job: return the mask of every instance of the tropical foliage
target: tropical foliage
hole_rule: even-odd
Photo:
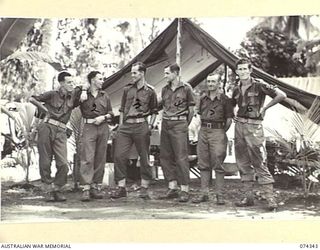
[[[302,185],[305,195],[308,195],[309,189],[314,182],[320,182],[320,128],[318,124],[314,123],[314,121],[320,121],[320,99],[316,98],[313,104],[306,114],[294,113],[292,120],[288,121],[287,129],[290,129],[290,137],[285,138],[282,133],[273,129],[267,128],[272,135],[276,143],[272,146],[276,149],[272,153],[274,158],[273,162],[272,171],[275,175],[284,176],[288,179],[301,180],[297,182]]]
[[[28,184],[29,180],[29,169],[31,165],[37,161],[35,145],[32,139],[31,133],[34,120],[35,108],[32,104],[28,103],[23,103],[15,102],[10,105],[14,105],[14,109],[5,111],[5,113],[8,113],[8,119],[11,119],[11,123],[13,124],[13,130],[11,131],[12,135],[8,138],[13,145],[16,153],[14,159],[16,164],[20,165],[25,171],[25,180]],[[6,109],[2,107],[2,112]]]
[[[260,20],[258,25],[248,32],[246,38],[242,43],[243,50],[236,51],[241,56],[247,56],[251,58],[254,65],[262,69],[272,75],[279,77],[303,76],[320,74],[320,69],[319,65],[320,59],[319,41],[318,37],[320,32],[319,28],[310,21],[318,17],[312,16],[278,16],[276,17],[257,18]]]

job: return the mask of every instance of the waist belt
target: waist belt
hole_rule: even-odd
[[[262,120],[257,120],[248,118],[236,117],[234,119],[236,122],[245,123],[258,125],[262,124]]]
[[[65,126],[67,125],[59,121],[53,119],[47,118],[46,119],[45,117],[44,122],[49,124],[54,125],[63,129],[64,129],[68,128]]]
[[[225,127],[225,123],[223,122],[201,122],[201,127],[204,127],[212,129],[224,129]]]
[[[95,119],[93,118],[83,118],[84,123],[87,124],[93,124],[95,121]]]
[[[144,117],[140,117],[142,118],[128,118],[124,121],[127,123],[141,123],[146,121],[146,118]]]
[[[187,119],[187,117],[185,116],[174,116],[170,117],[163,117],[164,120],[177,121],[186,121]]]

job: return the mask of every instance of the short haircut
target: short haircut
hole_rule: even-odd
[[[64,71],[58,74],[58,78],[57,78],[59,83],[64,81],[65,79],[65,77],[69,77],[72,75],[68,72]]]
[[[135,62],[137,63],[132,64],[132,67],[134,67],[138,66],[138,71],[143,72],[145,73],[146,71],[146,65],[144,63],[140,62]]]
[[[207,77],[212,76],[218,75],[219,76],[219,80],[223,79],[222,78],[221,74],[213,72],[211,72],[211,73],[207,75]]]
[[[180,71],[180,66],[178,64],[174,63],[174,64],[169,65],[164,68],[170,68],[168,69],[172,72],[176,72],[178,75]]]
[[[252,66],[252,65],[249,59],[245,58],[242,58],[237,61],[236,60],[236,65],[235,66],[237,70],[238,65],[244,64],[248,64],[249,70]]]
[[[87,76],[88,81],[91,85],[91,80],[95,77],[97,76],[95,75],[102,74],[98,71],[91,71]]]

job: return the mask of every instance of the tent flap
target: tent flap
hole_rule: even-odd
[[[182,18],[182,59],[181,64],[182,74],[182,78],[190,83],[194,87],[204,80],[209,73],[213,71],[222,64],[226,64],[234,71],[236,62],[239,58],[229,51],[205,31],[188,19]],[[147,67],[146,78],[149,84],[153,85],[158,93],[160,92],[162,87],[166,84],[163,78],[163,69],[166,64],[175,62],[176,50],[177,18],[163,32],[130,62],[117,72],[104,81],[103,88],[108,90],[111,96],[111,100],[117,109],[120,104],[120,99],[123,87],[130,82],[130,73],[131,65],[137,61],[141,61],[145,63]],[[283,101],[281,104],[293,110],[300,111],[310,108],[313,102],[317,96],[292,86],[270,75],[253,66],[253,76],[261,79],[270,84],[277,86],[288,95],[288,100]]]

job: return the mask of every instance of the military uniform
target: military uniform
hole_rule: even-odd
[[[38,139],[37,143],[39,155],[40,174],[42,182],[49,184],[53,183],[54,185],[53,190],[60,190],[67,182],[68,165],[67,156],[67,148],[66,141],[67,143],[66,124],[70,118],[73,107],[74,108],[80,104],[79,99],[80,99],[81,89],[78,87],[71,92],[63,93],[60,89],[55,91],[49,91],[39,95],[31,96],[36,100],[44,103],[44,105],[48,110],[48,114],[43,123],[38,126]],[[53,180],[51,177],[51,163],[54,155],[57,171]]]
[[[266,187],[271,189],[274,180],[267,167],[266,160],[265,138],[264,135],[262,122],[263,118],[261,116],[260,111],[264,104],[266,94],[272,96],[276,95],[276,87],[268,84],[258,79],[252,78],[250,86],[246,90],[243,95],[241,91],[241,84],[235,87],[232,97],[234,104],[237,104],[239,108],[235,120],[235,153],[237,165],[240,171],[241,179],[244,183],[245,191],[250,200],[249,204],[253,204],[252,186],[256,175],[258,179],[258,183]]]
[[[138,153],[140,157],[140,165],[141,179],[149,182],[152,178],[151,168],[149,162],[150,131],[148,126],[147,117],[158,112],[158,105],[156,93],[152,86],[148,85],[148,84],[138,89],[137,84],[129,84],[124,89],[124,90],[119,111],[123,113],[123,123],[119,126],[116,138],[114,157],[115,163],[115,181],[125,180],[127,176],[127,166],[129,153],[134,142]]]
[[[163,108],[162,125],[160,139],[160,160],[165,179],[169,182],[176,181],[181,185],[189,185],[190,178],[189,173],[188,148],[188,121],[189,107],[194,106],[195,104],[192,87],[188,84],[183,82],[180,82],[176,89],[173,91],[170,83],[163,87],[161,95],[162,96]]]
[[[84,125],[81,137],[81,151],[80,160],[81,164],[80,168],[81,180],[81,184],[84,185],[84,190],[93,189],[97,189],[99,185],[101,185],[103,178],[106,159],[107,143],[109,136],[109,127],[107,123],[107,119],[102,123],[98,125],[94,124],[96,117],[109,114],[109,115],[113,116],[112,108],[109,96],[104,90],[99,90],[95,98],[89,91],[88,94],[88,99],[80,105],[81,112],[83,117]]]
[[[226,152],[228,140],[225,129],[226,124],[226,120],[233,117],[233,108],[230,100],[227,96],[222,93],[218,93],[212,101],[207,92],[200,100],[199,111],[201,122],[201,127],[199,133],[197,149],[199,167],[200,171],[212,171],[213,168],[216,174],[225,174],[225,172],[222,165],[226,156]],[[223,194],[220,185],[218,190],[216,190],[218,194]]]

